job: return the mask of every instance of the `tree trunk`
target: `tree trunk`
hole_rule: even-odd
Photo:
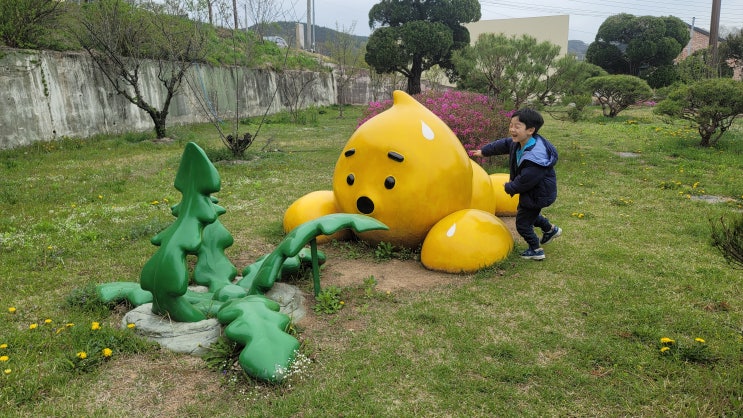
[[[167,111],[165,112],[160,112],[150,113],[151,118],[152,118],[157,139],[165,138],[167,131],[166,125]]]
[[[417,94],[421,93],[421,87],[422,65],[422,59],[418,57],[414,57],[411,69],[408,78],[407,89],[407,93],[411,95]]]

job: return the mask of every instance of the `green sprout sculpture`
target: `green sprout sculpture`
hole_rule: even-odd
[[[296,271],[310,258],[312,266],[316,296],[319,291],[319,266],[325,259],[323,254],[317,250],[316,237],[347,229],[362,232],[387,228],[384,224],[370,217],[350,214],[335,214],[322,217],[298,226],[288,234],[273,252],[262,257],[244,269],[242,279],[233,285],[237,270],[223,252],[235,242],[228,231],[217,218],[226,212],[210,194],[220,190],[220,177],[203,150],[194,143],[188,143],[185,148],[175,180],[175,188],[182,193],[182,200],[170,210],[177,218],[175,222],[152,238],[151,242],[159,248],[143,267],[139,283],[123,282],[101,284],[96,288],[100,299],[105,303],[125,299],[136,306],[152,302],[153,313],[168,317],[176,322],[197,322],[214,315],[225,328],[225,335],[230,339],[243,345],[239,358],[240,365],[248,374],[256,378],[273,382],[281,381],[289,369],[299,347],[298,340],[286,332],[291,320],[289,316],[279,312],[280,304],[263,296],[284,273]],[[186,259],[188,255],[198,256],[192,279],[194,283],[208,287],[208,292],[196,292],[188,289],[190,279]],[[308,258],[307,243],[310,247]]]

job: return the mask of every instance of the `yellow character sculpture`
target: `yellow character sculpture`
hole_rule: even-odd
[[[359,238],[374,244],[381,242],[413,248],[421,245],[421,262],[427,269],[450,272],[471,272],[503,260],[514,246],[513,238],[504,223],[496,216],[497,190],[502,189],[504,181],[496,184],[483,168],[470,159],[457,137],[441,119],[404,92],[396,90],[393,94],[393,106],[359,126],[341,152],[333,173],[333,190],[313,192],[298,199],[285,211],[284,226],[285,232],[316,217],[336,212],[368,215],[387,225],[390,229],[360,233]]]

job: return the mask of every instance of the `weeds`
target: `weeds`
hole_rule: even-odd
[[[330,314],[334,314],[341,310],[345,304],[341,299],[341,289],[336,286],[332,285],[321,290],[315,299],[315,305],[313,309],[316,313]]]

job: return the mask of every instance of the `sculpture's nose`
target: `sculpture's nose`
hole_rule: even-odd
[[[373,201],[369,198],[365,196],[363,196],[357,199],[357,209],[362,213],[367,215],[372,213],[374,210],[374,205]]]

